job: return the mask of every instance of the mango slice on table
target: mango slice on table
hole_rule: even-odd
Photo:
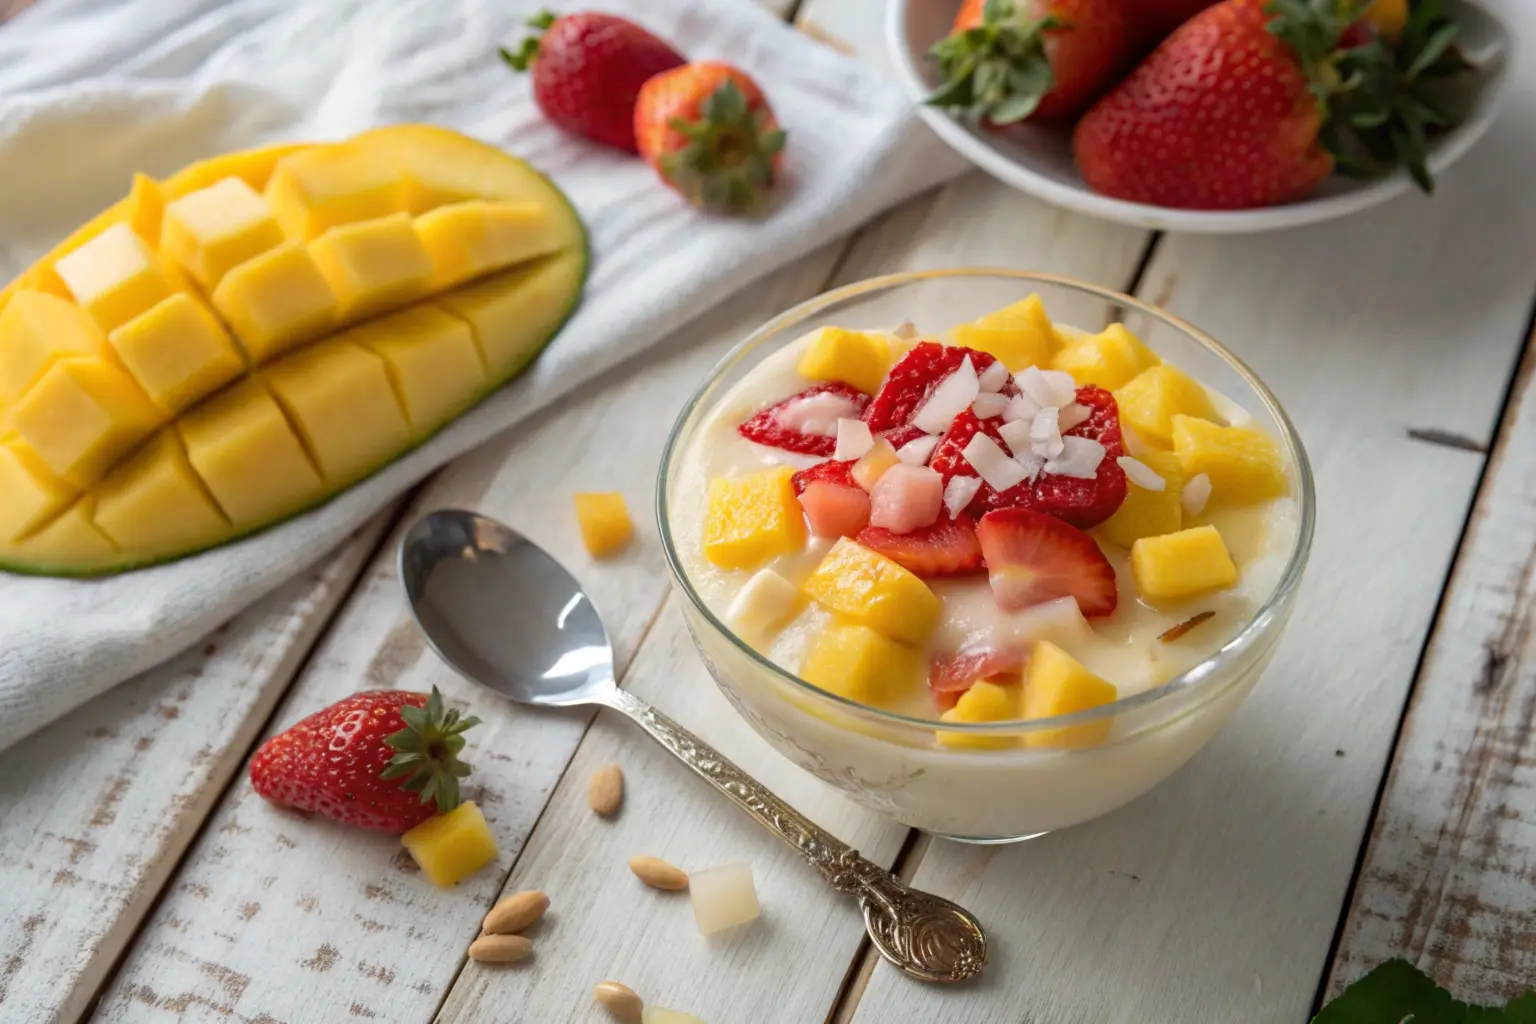
[[[128,196],[87,222],[0,292],[0,570],[53,575],[102,575],[180,557],[236,539],[327,500],[423,441],[523,370],[560,328],[580,298],[589,260],[584,228],[566,198],[535,170],[499,149],[439,127],[403,125],[372,130],[345,142],[270,146],[198,162],[160,182],[138,174]]]

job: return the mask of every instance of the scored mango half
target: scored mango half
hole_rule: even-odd
[[[160,182],[139,174],[126,197],[79,229],[0,292],[0,569],[42,575],[98,576],[174,559],[234,540],[327,500],[421,443],[525,368],[564,323],[579,300],[589,263],[585,229],[561,191],[527,164],[495,148],[443,128],[403,125],[372,130],[342,143],[266,147],[201,161]]]

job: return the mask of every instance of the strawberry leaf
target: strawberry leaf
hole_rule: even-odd
[[[458,778],[469,774],[469,766],[457,758],[465,745],[464,731],[478,723],[477,717],[461,718],[458,709],[447,707],[441,692],[435,686],[423,707],[407,704],[400,706],[399,712],[404,728],[384,738],[385,745],[398,752],[389,759],[379,778],[386,780],[404,779],[401,785],[406,791],[420,794],[422,803],[435,803],[438,811],[444,813],[455,809],[459,802]]]
[[[955,112],[971,120],[1001,126],[1019,122],[1031,115],[1057,82],[1045,49],[1045,32],[1063,27],[1055,16],[1032,18],[1016,0],[986,0],[980,25],[954,32],[931,47],[930,56],[937,61],[945,82],[927,98],[926,104]]]
[[[1419,968],[1402,959],[1393,959],[1380,965],[1355,982],[1322,1009],[1312,1020],[1312,1024],[1488,1024],[1536,1024],[1536,991],[1520,997],[1502,1007],[1477,1007],[1458,1001]]]

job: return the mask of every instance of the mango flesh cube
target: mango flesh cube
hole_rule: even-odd
[[[287,239],[308,242],[336,226],[386,217],[406,209],[400,170],[390,162],[376,160],[346,144],[319,146],[289,155],[278,162],[266,186],[265,197]]]
[[[383,358],[390,380],[415,437],[422,438],[434,432],[483,394],[490,387],[471,328],[462,320],[434,306],[415,306],[362,325],[341,336]]]
[[[1117,697],[1117,687],[1095,675],[1055,644],[1043,640],[1036,645],[1026,669],[1023,692],[1023,716],[1029,720],[1071,714],[1112,703]],[[1039,748],[1079,748],[1099,744],[1108,739],[1113,726],[1112,719],[1106,718],[1096,722],[1068,728],[1041,730],[1024,734],[1024,745]]]
[[[590,554],[597,558],[608,557],[624,549],[632,538],[633,527],[623,495],[616,492],[580,493],[574,496],[577,519],[584,544]]]
[[[892,704],[908,694],[921,682],[922,666],[920,653],[867,626],[849,623],[834,623],[826,628],[813,644],[801,668],[800,677],[809,684],[859,703],[878,707]]]
[[[1121,323],[1112,324],[1098,334],[1079,339],[1057,353],[1052,368],[1070,373],[1079,386],[1095,385],[1111,391],[1120,388],[1146,369],[1160,363],[1159,358]]]
[[[1143,538],[1133,544],[1131,554],[1131,568],[1138,592],[1143,599],[1154,603],[1174,601],[1210,591],[1230,587],[1237,582],[1238,572],[1216,527],[1206,525],[1160,536]]]
[[[430,881],[441,888],[455,885],[495,861],[500,851],[480,809],[472,802],[464,802],[452,811],[430,818],[406,832],[401,838],[402,843]]]
[[[699,933],[707,936],[747,923],[758,918],[761,913],[750,863],[735,863],[688,873],[690,899]]]
[[[798,364],[798,373],[811,380],[843,382],[870,394],[878,391],[891,365],[891,356],[888,342],[881,335],[846,330],[835,327],[823,327],[807,347]]]
[[[80,306],[94,318],[103,331],[109,332],[158,303],[181,286],[127,223],[119,223],[107,228],[98,236],[57,261],[54,268]]]
[[[980,318],[972,324],[956,327],[952,332],[955,343],[992,354],[1000,360],[1011,373],[1033,366],[1048,368],[1061,343],[1038,295],[1033,294],[1022,301]]]
[[[726,615],[727,622],[750,643],[758,645],[763,643],[795,617],[803,602],[799,589],[772,569],[761,569],[752,576],[733,598]]]
[[[1013,721],[1024,717],[1021,687],[1001,685],[983,680],[975,682],[961,696],[954,707],[941,714],[941,721],[953,723],[981,723]],[[943,746],[982,749],[1001,749],[1019,746],[1018,736],[977,734],[940,730],[936,732],[936,741]]]
[[[942,609],[940,600],[921,579],[893,561],[847,538],[841,538],[830,550],[801,587],[804,592],[824,607],[856,623],[865,625],[895,640],[913,644],[923,644],[936,625]]]
[[[340,318],[353,320],[394,307],[423,292],[433,269],[432,259],[405,212],[387,217],[333,228],[309,244],[310,253],[337,300]]]
[[[508,160],[502,149],[438,126],[413,123],[370,130],[355,137],[346,145],[360,158],[400,168],[404,207],[416,215],[442,205],[477,199],[549,202],[549,184],[526,167]]]
[[[890,442],[884,436],[876,436],[874,447],[867,453],[855,462],[850,472],[857,483],[867,492],[873,492],[875,486],[886,471],[901,462]]]
[[[1024,299],[978,318],[974,323],[978,327],[1003,330],[1030,329],[1053,334],[1053,326],[1040,297],[1037,293],[1033,293]]]
[[[35,533],[16,544],[14,551],[30,566],[56,571],[83,568],[117,557],[120,551],[93,523],[94,499],[88,496],[81,499]]]
[[[12,425],[55,475],[78,487],[87,487],[160,424],[161,415],[127,373],[119,367],[99,359],[74,358],[57,361],[12,409]]]
[[[0,528],[0,542],[10,542],[34,530],[70,502],[76,495],[76,490],[53,475],[39,457],[21,441],[14,440],[0,444]]]
[[[245,366],[221,322],[199,301],[188,294],[178,292],[112,332],[110,342],[122,362],[155,405],[164,412],[173,415],[238,377]]]
[[[190,462],[234,526],[241,529],[257,526],[310,504],[324,494],[324,484],[273,397],[256,382],[247,380],[190,411],[177,422]]]
[[[160,237],[161,225],[166,199],[160,184],[142,173],[136,173],[133,179],[128,200],[128,212],[127,221],[139,237],[147,242],[152,243]]]
[[[188,461],[177,432],[160,433],[150,444],[112,472],[94,492],[97,497],[94,525],[119,547],[149,557],[189,547],[195,548],[210,545],[232,532],[230,525],[216,506]]]
[[[1173,533],[1181,529],[1183,513],[1181,497],[1184,480],[1182,465],[1174,453],[1152,450],[1137,458],[1165,481],[1163,491],[1146,490],[1128,478],[1126,497],[1115,513],[1098,527],[1096,531],[1112,542],[1128,548],[1141,538]]]
[[[337,339],[291,355],[268,368],[267,379],[273,393],[298,432],[324,478],[331,485],[354,481],[374,471],[394,454],[409,446],[412,434],[395,397],[383,360],[365,349]]]
[[[440,207],[415,218],[414,227],[433,264],[429,289],[436,292],[560,249],[565,240],[556,216],[547,206],[534,202],[496,202],[477,200]]]
[[[21,290],[14,293],[0,314],[0,407],[18,401],[58,359],[74,357],[100,357],[107,353],[105,337],[92,318],[72,302],[44,292]]]
[[[264,362],[327,331],[337,318],[337,299],[308,249],[300,243],[287,243],[251,259],[226,274],[212,294],[213,304],[232,330],[253,362]]]
[[[1226,427],[1187,416],[1177,415],[1172,418],[1172,443],[1187,479],[1204,473],[1211,481],[1210,505],[1251,505],[1285,495],[1290,488],[1279,446],[1271,437],[1257,429],[1236,426]]]
[[[576,252],[563,252],[523,267],[512,269],[442,295],[436,305],[469,322],[488,373],[498,381],[520,369],[538,353],[538,343],[547,340],[569,313],[585,266],[583,255]]]
[[[750,474],[717,478],[710,482],[704,537],[704,553],[710,562],[724,569],[752,569],[772,558],[798,550],[805,543],[806,531],[802,511],[792,485],[793,470],[782,466]]]
[[[185,268],[204,288],[213,289],[230,269],[286,241],[282,232],[262,196],[239,178],[231,177],[172,201],[165,209],[161,225],[160,250]]]
[[[1172,418],[1176,415],[1184,415],[1213,421],[1217,414],[1203,386],[1179,370],[1167,364],[1159,364],[1146,369],[1113,392],[1122,423],[1131,426],[1138,436],[1155,445],[1166,448],[1172,445]]]

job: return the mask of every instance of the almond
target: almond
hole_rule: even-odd
[[[616,1020],[628,1022],[641,1021],[643,1013],[643,1000],[636,992],[619,982],[609,980],[599,983],[593,991],[597,1000]]]
[[[529,890],[517,893],[498,902],[485,917],[482,925],[483,933],[494,935],[507,935],[521,932],[534,923],[543,915],[550,905],[548,897],[540,891]]]
[[[494,935],[486,934],[479,937],[471,943],[468,952],[470,958],[483,963],[513,963],[523,960],[533,952],[533,942],[527,938],[519,935]]]
[[[612,816],[620,809],[624,794],[624,778],[622,770],[618,764],[608,764],[598,769],[591,777],[588,784],[588,802],[592,810],[602,816]]]
[[[688,883],[688,876],[683,870],[654,856],[640,855],[631,858],[629,862],[630,869],[643,883],[654,888],[671,891],[687,889]]]

